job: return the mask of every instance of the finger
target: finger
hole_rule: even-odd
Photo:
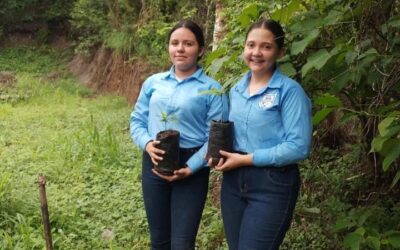
[[[207,165],[210,167],[215,167],[213,164],[213,163],[211,156],[208,160]]]
[[[152,169],[152,172],[159,177],[165,180],[170,181],[171,181],[171,176],[166,176],[161,174],[154,169]]]
[[[154,148],[153,153],[161,155],[164,155],[165,153],[165,151],[157,148]]]
[[[151,158],[155,159],[153,160],[162,161],[163,159],[163,157],[156,154],[152,154],[152,157]]]
[[[228,156],[232,154],[228,152],[223,150],[220,150],[219,153],[223,156],[227,157]]]
[[[158,166],[158,162],[156,161],[151,157],[151,159],[152,163],[156,166]]]

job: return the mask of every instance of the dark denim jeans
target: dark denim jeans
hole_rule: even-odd
[[[207,195],[209,174],[209,168],[204,168],[187,178],[170,183],[158,177],[151,171],[153,165],[148,154],[144,151],[142,165],[142,185],[145,208],[150,229],[151,249],[158,250],[184,250],[195,249],[195,240],[197,233]],[[186,161],[194,152],[185,151],[180,154],[181,163],[182,167]]]
[[[253,167],[243,167],[224,173],[221,190],[221,203],[224,228],[230,250],[263,250],[278,249],[284,238],[286,232],[289,228],[299,191],[300,183],[300,177],[297,165],[292,165],[289,167],[281,168]]]

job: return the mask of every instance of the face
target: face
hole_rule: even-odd
[[[279,59],[282,55],[282,50],[278,48],[276,43],[274,34],[270,31],[266,29],[260,28],[255,28],[249,32],[247,39],[245,43],[244,54],[244,59],[246,63],[250,69],[254,74],[265,73],[270,73],[273,69],[273,67],[277,59]]]
[[[170,58],[172,62],[175,66],[175,71],[186,72],[194,72],[197,67],[197,60],[199,56],[203,53],[203,48],[200,48],[195,36],[189,29],[183,27],[177,29],[171,34],[169,42],[169,52]]]

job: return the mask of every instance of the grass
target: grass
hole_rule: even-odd
[[[146,221],[141,198],[140,177],[140,152],[130,141],[128,129],[128,118],[132,107],[122,98],[114,96],[95,96],[93,92],[80,84],[67,72],[65,64],[66,56],[50,49],[16,48],[0,51],[0,71],[12,71],[18,80],[11,86],[1,89],[3,95],[13,93],[14,98],[0,101],[0,249],[43,249],[42,229],[36,181],[38,173],[44,173],[47,177],[47,191],[53,238],[55,249],[100,249],[104,248],[125,249],[139,249],[147,246],[148,238]],[[48,80],[47,75],[59,72],[59,79]],[[105,231],[112,232],[111,236],[104,235]]]
[[[98,95],[78,82],[67,70],[66,65],[71,58],[69,54],[49,48],[34,48],[26,47],[0,50],[0,72],[8,71],[15,75],[16,83],[0,89],[0,139],[0,249],[43,249],[45,245],[42,228],[38,189],[36,182],[39,173],[43,173],[47,178],[47,194],[54,249],[148,249],[149,233],[141,193],[140,175],[141,171],[141,152],[131,141],[128,128],[129,115],[133,107],[120,97],[109,95]],[[199,249],[226,249],[219,209],[213,205],[210,197],[205,210],[197,242]]]

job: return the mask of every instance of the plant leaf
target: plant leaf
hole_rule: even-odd
[[[363,237],[358,234],[354,232],[346,235],[343,242],[345,247],[347,247],[351,249],[352,250],[359,250],[360,248],[360,244]]]
[[[313,125],[317,125],[318,124],[325,118],[327,118],[325,117],[335,109],[332,108],[324,108],[320,110],[313,116],[312,121]]]
[[[383,170],[386,171],[390,168],[389,167],[393,161],[397,159],[400,155],[400,142],[390,150],[388,154],[385,158],[383,162]]]
[[[326,94],[314,100],[314,103],[320,105],[324,105],[330,107],[341,107],[342,105],[342,103],[338,97],[332,95]]]
[[[312,29],[305,38],[300,41],[293,42],[291,48],[291,53],[292,55],[296,55],[303,52],[307,46],[311,43],[318,37],[320,33],[318,29]]]
[[[295,68],[294,68],[292,63],[286,63],[279,66],[279,67],[283,73],[290,77],[295,75],[296,73],[296,72]]]
[[[326,49],[322,49],[320,50],[308,57],[307,62],[302,68],[302,77],[304,77],[308,72],[310,70],[314,68],[318,70],[322,68],[331,57],[332,56]]]

